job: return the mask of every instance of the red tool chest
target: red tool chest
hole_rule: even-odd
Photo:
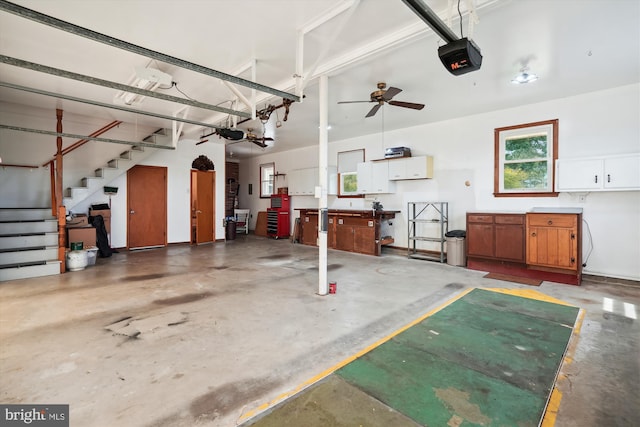
[[[267,209],[267,234],[269,237],[273,237],[277,239],[283,237],[288,238],[290,231],[290,200],[289,195],[279,194],[271,196],[271,207]]]

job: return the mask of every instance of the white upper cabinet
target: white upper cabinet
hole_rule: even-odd
[[[428,179],[433,178],[433,156],[418,156],[416,157],[408,157],[393,159],[388,160],[389,167],[389,179],[392,180]]]
[[[571,159],[557,159],[556,164],[556,191],[563,192],[617,191],[627,191],[640,190],[640,153],[631,153],[633,154],[609,156]]]
[[[289,195],[302,196],[315,196],[315,187],[319,185],[319,168],[315,167],[316,168],[309,168],[297,169],[289,171],[287,175],[288,189]],[[328,168],[328,194],[333,195],[337,194],[337,176],[336,167],[330,166]]]
[[[395,190],[395,183],[389,181],[388,168],[388,161],[377,161],[373,162],[366,162],[358,163],[357,168],[357,177],[358,193],[363,194],[372,194],[393,193]]]

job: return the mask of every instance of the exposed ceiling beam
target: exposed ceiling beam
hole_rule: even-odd
[[[107,138],[95,137],[82,135],[51,131],[29,128],[20,127],[0,124],[0,129],[4,129],[16,131],[34,133],[48,135],[52,135],[58,137],[92,140],[94,141],[121,144],[135,146],[174,150],[175,148],[171,146],[166,146],[150,143],[119,140]]]
[[[195,107],[239,116],[247,118],[251,117],[250,113],[238,111],[200,102],[168,95],[118,83],[72,72],[7,56],[5,55],[0,55],[0,62],[19,67],[75,80],[101,86],[151,97],[167,101]]]
[[[131,113],[149,116],[168,120],[181,122],[211,128],[220,128],[218,127],[207,123],[190,120],[176,116],[172,116],[134,109],[118,105],[104,103],[100,102],[71,96],[22,86],[0,81],[0,86],[33,93],[56,98],[69,100],[71,101],[88,104],[111,109],[114,109]]]
[[[111,37],[41,13],[31,9],[26,8],[4,0],[0,0],[0,10],[2,10],[39,23],[117,48],[131,52],[196,72],[212,77],[230,82],[295,101],[300,101],[300,97],[293,94],[282,91],[209,68],[184,60]]]
[[[405,4],[429,26],[432,30],[448,43],[450,43],[460,39],[438,16],[435,12],[434,12],[421,0],[402,0]]]

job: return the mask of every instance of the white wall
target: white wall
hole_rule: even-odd
[[[435,176],[433,180],[398,181],[395,194],[378,196],[386,210],[399,210],[395,223],[395,246],[407,247],[406,205],[410,201],[449,201],[450,219],[449,229],[465,229],[465,212],[473,210],[525,212],[533,207],[581,207],[584,211],[584,243],[585,273],[640,280],[640,192],[620,192],[590,193],[582,204],[574,194],[561,193],[559,197],[511,198],[494,198],[493,193],[494,171],[494,128],[542,120],[559,119],[559,158],[640,152],[640,84],[626,86],[562,99],[388,132],[384,134],[384,147],[406,146],[411,148],[413,156],[434,155]],[[257,189],[259,163],[275,162],[277,171],[285,173],[289,170],[317,165],[317,147],[257,157],[241,163],[240,174],[242,182],[252,182]],[[382,137],[378,134],[329,143],[329,164],[336,164],[337,152],[365,148],[367,160],[383,158]],[[361,199],[340,199],[329,196],[329,208],[369,209],[372,203]],[[251,197],[243,190],[239,202],[254,212],[268,208],[268,200],[259,200],[256,190]],[[293,208],[317,208],[317,200],[307,196],[292,197]],[[587,260],[591,243],[594,249]]]
[[[206,155],[215,164],[216,178],[215,218],[216,239],[224,239],[225,231],[223,226],[225,199],[224,195],[225,187],[225,176],[224,145],[213,142],[196,146],[194,140],[180,140],[176,150],[158,150],[139,164],[143,165],[167,167],[168,182],[167,197],[167,237],[168,243],[190,242],[190,174],[192,161],[200,155]],[[127,188],[126,174],[117,178],[107,185],[118,187],[117,195],[111,197],[111,227],[111,247],[126,247],[127,239]],[[98,203],[106,203],[110,200],[103,193],[90,198],[73,210],[77,212],[87,212],[90,205]]]

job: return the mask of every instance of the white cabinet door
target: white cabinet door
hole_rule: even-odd
[[[601,189],[603,185],[603,163],[602,159],[561,159],[556,161],[556,169],[557,191],[589,191]]]
[[[640,189],[640,154],[635,154],[622,157],[617,157],[605,158],[604,163],[604,170],[603,181],[605,189],[630,190],[636,190]]]
[[[399,180],[406,179],[406,168],[404,158],[394,159],[388,161],[388,171],[390,180]]]
[[[433,156],[419,156],[417,157],[410,157],[394,159],[390,159],[388,162],[389,166],[389,180],[429,179],[433,177]]]
[[[315,187],[319,185],[319,168],[305,168],[301,169],[291,170],[288,174],[289,195],[304,196],[315,196]],[[337,168],[334,166],[328,166],[328,189],[327,193],[330,195],[337,195]]]
[[[556,161],[556,191],[576,192],[605,191],[633,191],[640,190],[640,154],[634,152],[633,154],[584,158],[570,159],[560,159]]]
[[[395,191],[395,185],[389,181],[388,172],[388,161],[377,161],[375,162],[365,162],[357,164],[358,188],[358,193],[363,194],[375,194],[390,193]]]
[[[300,175],[301,174],[300,170],[292,170],[288,172],[287,180],[288,188],[289,195],[300,195],[301,190]]]
[[[313,194],[314,188],[313,173],[313,169],[305,168],[307,169],[301,169],[291,170],[288,174],[288,178],[289,194],[298,196],[303,195],[308,195]]]

